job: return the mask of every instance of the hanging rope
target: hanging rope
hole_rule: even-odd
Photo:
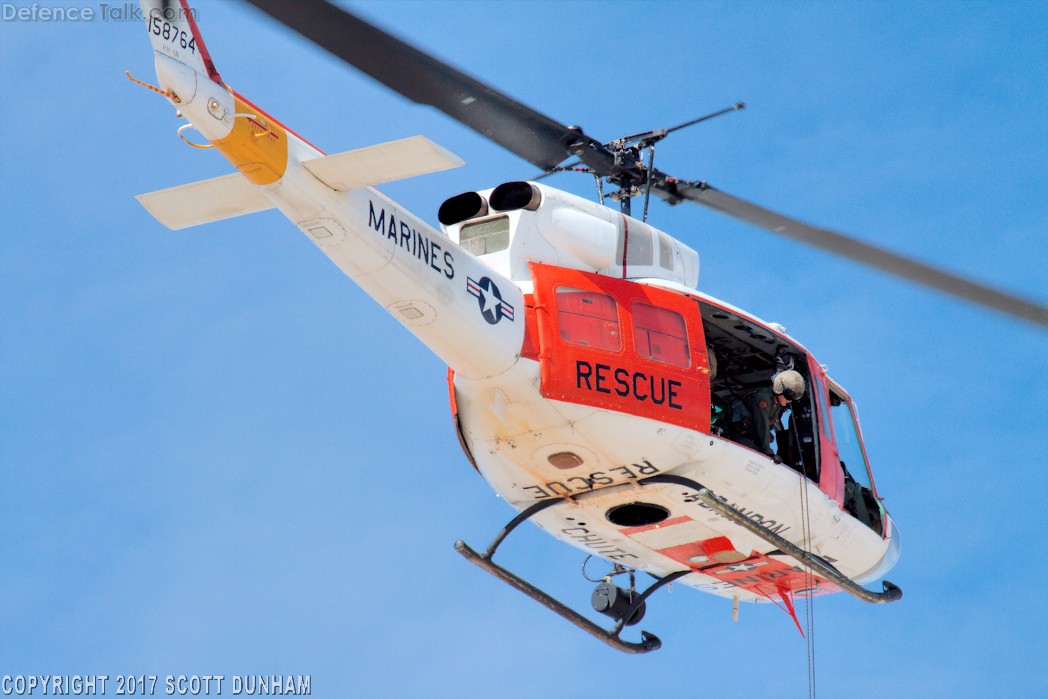
[[[807,589],[805,596],[805,618],[807,650],[809,699],[815,699],[816,693],[816,663],[814,629],[814,577],[812,569],[809,565],[805,565],[805,585]],[[807,482],[807,478],[802,475],[799,481],[801,490],[800,499],[802,514],[802,532],[804,549],[809,552],[813,551],[810,518],[810,512]]]

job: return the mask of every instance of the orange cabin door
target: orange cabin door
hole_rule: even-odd
[[[682,294],[621,279],[536,263],[531,264],[537,318],[542,395],[548,398],[609,409],[706,432],[710,430],[710,389],[705,340],[698,302]]]

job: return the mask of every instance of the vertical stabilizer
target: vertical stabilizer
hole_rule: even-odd
[[[186,0],[140,0],[152,46],[158,57],[163,56],[190,67],[196,72],[209,77],[212,81],[221,84],[222,80],[210,57],[196,24],[194,10],[189,7]]]

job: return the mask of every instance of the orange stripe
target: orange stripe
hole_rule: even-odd
[[[180,0],[180,4],[185,17],[195,40],[197,48],[206,69],[211,80],[219,84],[224,84],[210,56],[194,18],[192,10],[189,8],[187,0]]]
[[[684,516],[677,517],[668,519],[656,524],[625,528],[619,530],[620,533],[629,536],[644,532],[663,528],[692,521],[692,517]]]
[[[696,564],[689,559],[699,555],[706,555],[703,545],[704,542],[698,541],[658,550],[659,553],[693,568],[697,568],[704,564]]]

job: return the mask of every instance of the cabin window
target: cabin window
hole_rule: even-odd
[[[672,244],[669,236],[664,233],[659,233],[660,262],[662,267],[670,272],[674,272],[674,264]]]
[[[478,256],[501,251],[508,248],[510,239],[510,225],[509,218],[504,216],[473,223],[463,224],[460,230],[459,241],[461,246],[469,252]]]
[[[638,302],[632,306],[636,350],[639,356],[683,368],[688,368],[691,362],[685,322],[682,316],[674,311]]]
[[[652,234],[650,229],[645,226],[633,228],[619,234],[615,260],[622,261],[624,252],[624,245],[627,249],[625,255],[627,264],[631,266],[652,266],[654,258]]]
[[[568,343],[615,352],[621,349],[621,336],[616,303],[609,295],[567,287],[557,287],[556,297],[560,335]]]

